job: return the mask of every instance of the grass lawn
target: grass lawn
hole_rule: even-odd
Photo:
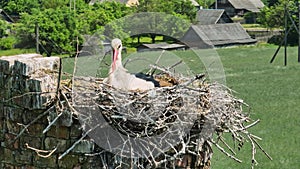
[[[7,56],[20,54],[29,53],[34,53],[36,52],[35,49],[12,49],[10,50],[0,50],[0,56]]]
[[[251,116],[254,120],[259,119],[262,121],[250,130],[263,139],[260,143],[267,152],[273,157],[273,161],[268,160],[260,150],[257,150],[256,160],[260,163],[256,168],[261,169],[295,169],[300,167],[300,112],[300,63],[297,63],[297,47],[288,47],[288,67],[283,66],[283,48],[278,55],[274,63],[270,64],[269,62],[273,55],[277,47],[275,46],[251,46],[249,47],[226,48],[217,50],[224,67],[226,75],[227,85],[238,93],[234,94],[243,100],[252,107]],[[240,169],[251,168],[251,150],[250,143],[247,143],[236,156],[244,162],[240,165],[227,157],[214,147],[214,154],[212,164],[212,169]],[[183,57],[184,61],[197,72],[204,71],[203,65],[196,63],[200,61],[194,58],[189,50],[184,52],[173,52],[178,56]],[[70,66],[73,62],[72,59],[64,59],[65,70],[71,70]],[[83,57],[82,60],[88,59]]]
[[[300,143],[300,63],[297,63],[297,47],[288,48],[288,67],[283,66],[283,48],[278,55],[274,63],[270,64],[269,62],[273,55],[277,47],[251,47],[247,48],[219,49],[218,52],[221,57],[226,73],[227,85],[239,93],[235,95],[245,100],[252,108],[251,118],[256,119],[261,119],[260,123],[252,129],[254,133],[263,138],[261,144],[269,154],[273,157],[273,161],[269,161],[258,149],[257,153],[257,159],[260,164],[256,168],[266,169],[273,168],[289,169],[294,168],[299,168],[300,164],[300,152],[299,154]],[[223,169],[250,168],[251,160],[251,150],[249,146],[245,146],[238,154],[238,157],[243,160],[244,164],[238,164],[234,161],[229,159],[215,149],[215,153],[213,159],[213,169]]]

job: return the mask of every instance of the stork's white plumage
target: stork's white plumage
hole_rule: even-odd
[[[122,43],[120,39],[113,39],[111,43],[111,45],[113,49],[112,63],[110,69],[108,77],[106,80],[107,83],[116,88],[126,90],[148,90],[154,88],[155,86],[152,82],[141,79],[136,77],[136,76],[129,73],[127,71],[123,66],[121,61],[122,61],[121,53],[122,51]]]

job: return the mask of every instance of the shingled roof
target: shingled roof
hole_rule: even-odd
[[[175,44],[177,43],[170,44],[163,42],[165,43],[151,44],[143,44],[138,47],[138,51],[147,51],[152,50],[150,51],[161,50],[176,50],[185,49],[186,47],[185,45],[181,44]]]
[[[202,24],[206,25],[210,24],[225,23],[233,23],[232,19],[227,15],[224,9],[200,9],[197,13],[197,20],[198,24]]]
[[[249,35],[243,28],[239,23],[229,23],[225,24],[221,24],[201,25],[194,25],[190,27],[190,28],[181,40],[184,43],[190,47],[201,48],[210,48],[216,46],[226,46],[230,45],[247,44],[251,44],[256,42],[256,40],[251,38]]]
[[[13,23],[14,21],[14,19],[7,14],[3,9],[0,9],[0,19],[4,19],[5,21]]]
[[[200,6],[198,2],[195,0],[190,0],[192,4],[196,7],[199,7]]]
[[[245,9],[252,12],[259,12],[261,8],[265,7],[264,6],[264,5],[261,0],[228,0],[235,9]]]
[[[88,3],[91,5],[92,5],[99,2],[110,1],[114,1],[126,4],[126,6],[134,6],[139,4],[138,0],[92,0]]]

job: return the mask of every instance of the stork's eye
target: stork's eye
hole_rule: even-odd
[[[116,48],[120,49],[121,47],[121,45],[117,45],[119,46]]]

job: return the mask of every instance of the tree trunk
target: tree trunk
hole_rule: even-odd
[[[156,35],[155,34],[151,34],[150,36],[152,40],[152,43],[155,43],[155,39]]]

